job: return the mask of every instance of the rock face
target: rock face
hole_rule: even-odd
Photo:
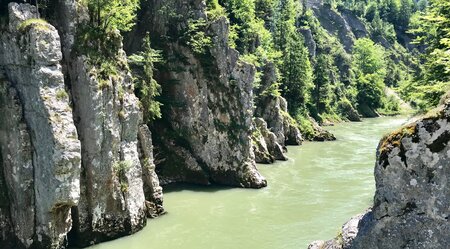
[[[142,125],[139,127],[139,131],[138,135],[139,137],[140,159],[143,173],[144,191],[146,199],[147,215],[148,216],[153,218],[165,213],[164,212],[163,203],[163,195],[162,188],[159,184],[159,178],[155,171],[155,167],[153,153],[153,148],[151,136],[151,133],[147,125]]]
[[[308,49],[308,51],[311,59],[316,57],[316,53],[317,45],[310,29],[302,28],[300,31],[303,36],[305,40],[305,44]]]
[[[340,13],[333,9],[328,5],[324,4],[320,1],[312,1],[306,5],[313,10],[315,15],[320,22],[323,27],[332,35],[337,37],[344,47],[347,52],[351,51],[354,44],[355,36],[352,30],[352,28],[344,17]],[[358,36],[361,32],[357,32]]]
[[[363,38],[369,36],[369,33],[364,23],[351,11],[346,9],[342,9],[340,12],[342,16],[350,27],[351,27],[351,30],[354,35],[356,39]]]
[[[256,161],[259,163],[272,163],[276,160],[287,160],[287,158],[284,154],[284,150],[282,146],[278,143],[276,135],[268,129],[267,124],[262,118],[255,118],[254,122],[256,131],[257,130],[254,141],[255,141],[255,147],[254,149],[256,157]]]
[[[269,154],[277,160],[287,160],[287,157],[282,153],[287,152],[286,145],[301,145],[303,140],[302,136],[298,128],[296,123],[288,113],[286,100],[280,96],[274,96],[264,93],[270,86],[278,81],[278,77],[274,63],[267,63],[262,70],[263,74],[261,80],[261,86],[255,90],[259,97],[256,100],[256,106],[254,112],[256,128],[264,139],[267,145]],[[262,163],[268,163],[267,160],[258,160],[265,157],[258,156],[260,153],[256,147],[255,153],[257,156],[255,161]],[[254,142],[258,145],[258,136],[255,136]],[[282,148],[281,154],[279,148]]]
[[[0,238],[0,248],[12,248],[20,243],[25,244],[31,244],[34,233],[34,217],[35,213],[34,208],[35,197],[34,190],[34,172],[32,158],[33,160],[31,141],[23,116],[22,105],[15,89],[4,78],[3,71],[0,71],[0,112],[5,118],[0,119],[0,208],[0,231],[2,231]],[[18,189],[19,191],[9,193],[8,189]],[[31,208],[22,208],[24,207],[33,207]]]
[[[62,1],[55,5],[57,16],[68,18],[50,18],[55,26],[41,19],[36,19],[38,15],[35,7],[28,4],[9,3],[9,25],[1,29],[0,38],[0,115],[7,118],[0,121],[0,248],[65,248],[67,244],[85,246],[137,232],[146,224],[146,215],[153,217],[163,213],[162,202],[162,190],[154,170],[151,139],[142,122],[142,114],[134,92],[132,78],[127,66],[120,35],[110,34],[117,50],[111,51],[116,59],[124,65],[115,76],[102,80],[103,88],[95,71],[97,65],[89,64],[89,55],[75,53],[72,49],[75,39],[78,15],[74,1]]]
[[[239,54],[228,46],[228,24],[225,18],[214,20],[207,20],[205,1],[197,0],[182,1],[178,0],[151,0],[141,7],[140,20],[128,43],[128,50],[133,52],[139,49],[141,39],[145,33],[149,32],[154,45],[163,52],[167,62],[155,76],[162,87],[163,118],[152,127],[152,131],[159,135],[154,137],[155,146],[160,157],[156,169],[162,183],[179,182],[188,182],[202,184],[214,183],[237,186],[258,188],[266,186],[266,182],[256,169],[251,141],[252,115],[252,85],[254,74],[254,68],[238,59]],[[191,47],[189,37],[196,34],[203,34],[210,39],[211,43],[202,47]],[[193,22],[199,24],[200,30],[191,30]],[[176,16],[189,16],[191,20],[176,18]],[[201,26],[201,20],[208,24]],[[166,13],[170,9],[171,14]]]
[[[373,209],[358,218],[358,230],[357,234],[351,243],[335,248],[447,248],[450,244],[449,230],[450,232],[448,199],[450,195],[449,180],[450,171],[449,167],[450,149],[450,100],[446,99],[443,105],[418,121],[408,125],[382,139],[377,152],[377,162],[375,168],[376,190]]]
[[[138,101],[132,90],[132,79],[130,73],[122,70],[117,78],[109,78],[108,87],[101,89],[98,79],[90,77],[91,68],[82,57],[78,57],[72,66],[71,71],[72,89],[75,117],[82,147],[81,199],[79,204],[75,209],[73,234],[77,245],[83,246],[115,238],[138,231],[145,225],[145,199],[143,190],[142,169],[138,152],[138,129],[142,117],[137,105]]]
[[[12,212],[11,219],[17,238],[17,248],[27,247],[44,248],[58,248],[63,246],[66,241],[66,235],[71,227],[71,207],[77,206],[80,196],[80,144],[74,123],[68,97],[65,90],[63,73],[59,62],[62,58],[58,33],[54,27],[46,23],[25,20],[36,17],[37,13],[35,8],[27,4],[21,5],[13,3],[9,5],[9,29],[0,35],[1,46],[0,59],[0,64],[5,68],[6,76],[11,82],[12,89],[7,85],[3,86],[6,99],[15,99],[16,94],[20,100],[24,120],[21,122],[21,115],[4,124],[2,140],[1,144],[4,163],[4,169],[3,173],[6,181],[7,189],[15,189],[8,192]],[[30,210],[22,211],[23,207],[17,208],[17,205],[27,204]],[[20,137],[10,137],[9,131],[15,131]],[[21,109],[17,105],[10,107],[9,111]],[[22,156],[15,158],[11,156],[20,152]],[[25,194],[20,194],[20,188],[25,188]],[[16,123],[16,128],[10,127]],[[29,218],[31,213],[34,220]]]
[[[314,135],[312,139],[314,141],[321,141],[319,142],[326,141],[332,141],[336,140],[336,138],[333,134],[326,130],[321,127],[314,119],[310,118],[310,123],[311,121],[314,131]]]

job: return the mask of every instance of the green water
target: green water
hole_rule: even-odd
[[[319,239],[331,239],[337,234],[340,226],[352,216],[362,212],[371,205],[374,192],[373,168],[375,159],[375,149],[382,135],[400,126],[406,119],[389,117],[389,118],[368,119],[361,123],[346,123],[327,128],[337,136],[338,142],[306,143],[302,146],[289,148],[289,161],[279,162],[274,165],[259,165],[260,172],[267,178],[269,187],[259,190],[218,188],[214,187],[198,187],[186,186],[165,188],[164,204],[168,214],[155,220],[151,220],[144,230],[134,235],[92,247],[92,249],[192,249],[206,248],[211,249],[283,249],[306,248],[309,242]]]

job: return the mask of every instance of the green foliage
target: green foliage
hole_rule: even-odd
[[[219,4],[218,0],[208,0],[206,1],[207,7],[207,11],[208,19],[211,20],[216,20],[220,18],[221,17],[226,16],[226,13],[224,8]]]
[[[268,63],[274,62],[278,61],[281,56],[280,52],[274,48],[273,36],[267,27],[269,27],[273,17],[273,6],[276,0],[226,0],[221,2],[229,14],[231,24],[230,28],[229,41],[230,46],[236,49],[242,54],[241,58],[242,60],[255,66],[257,70],[254,82],[254,88],[259,89],[262,75],[262,68]],[[279,82],[275,82],[261,93],[263,95],[280,96]]]
[[[367,38],[363,38],[356,41],[353,49],[353,63],[354,69],[357,75],[378,74],[384,78],[385,70],[385,59],[384,50],[381,46],[376,44],[371,40]]]
[[[140,100],[144,111],[144,121],[148,123],[158,118],[161,118],[161,111],[160,109],[161,103],[154,99],[161,94],[161,86],[153,79],[153,75],[154,63],[161,61],[161,52],[157,50],[152,49],[149,34],[147,33],[143,40],[142,46],[143,50],[136,54],[129,56],[130,63],[136,66],[137,70],[135,82],[135,90],[136,94]]]
[[[383,99],[382,108],[378,109],[378,112],[383,115],[395,115],[400,114],[400,103],[398,99],[394,96],[392,95],[390,95],[384,98]]]
[[[296,11],[300,11],[300,7],[297,2],[290,0],[280,0],[275,10],[274,29],[274,38],[275,48],[282,51],[282,60],[279,65],[280,72],[282,77],[281,82],[282,95],[285,97],[289,104],[288,108],[290,113],[296,113],[298,109],[304,107],[310,98],[309,93],[313,86],[312,81],[312,68],[309,59],[309,54],[304,44],[304,40],[301,34],[299,33],[295,24],[297,18]]]
[[[186,44],[188,46],[192,49],[192,51],[198,54],[205,54],[212,45],[212,41],[210,37],[205,32],[208,24],[205,19],[199,19],[195,20],[191,19],[188,22],[188,26],[186,31],[184,33],[182,39]]]
[[[304,138],[308,140],[312,140],[314,138],[315,134],[315,130],[313,125],[309,118],[308,114],[305,112],[299,112],[296,116],[295,114],[295,119],[298,125],[298,127],[300,131]]]
[[[425,111],[436,105],[439,101],[440,97],[449,89],[450,85],[450,50],[450,2],[446,1],[430,0],[426,13],[414,16],[411,23],[411,32],[417,36],[415,43],[427,45],[427,50],[423,58],[425,62],[423,66],[423,73],[417,77],[413,83],[402,85],[401,90],[402,96],[406,97],[422,110]]]
[[[356,88],[358,92],[357,99],[359,104],[364,104],[373,109],[378,108],[382,106],[382,98],[384,94],[384,79],[386,75],[385,60],[384,50],[380,45],[376,45],[373,41],[367,38],[363,38],[357,40],[353,49],[353,70],[355,73]]]
[[[56,98],[59,100],[64,100],[68,99],[69,96],[68,95],[66,91],[64,90],[66,89],[58,89],[56,92]]]
[[[312,100],[315,106],[316,112],[319,114],[330,111],[331,105],[332,93],[333,95],[332,88],[332,83],[330,78],[330,74],[332,66],[331,58],[324,54],[318,54],[317,61],[314,68],[314,88],[312,92]]]
[[[139,7],[140,0],[81,0],[81,4],[82,4],[88,8],[90,23],[90,27],[97,27],[103,30],[113,30],[128,31],[134,26],[134,22],[136,17],[136,13]]]
[[[118,161],[120,162],[116,162],[113,166],[113,171],[115,175],[118,179],[119,180],[120,188],[122,192],[127,192],[128,190],[128,183],[126,174],[129,170],[131,168],[132,164],[130,161]]]

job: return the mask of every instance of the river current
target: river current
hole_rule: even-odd
[[[383,135],[399,127],[407,120],[401,117],[385,117],[374,119],[367,119],[359,123],[344,123],[326,128],[336,135],[338,141],[318,143],[306,142],[303,146],[290,147],[287,154],[290,160],[269,165],[258,165],[259,169],[268,181],[268,187],[259,190],[217,187],[205,187],[181,185],[164,188],[164,205],[169,214],[150,221],[143,230],[137,234],[91,247],[91,249],[254,249],[289,249],[306,248],[309,242],[320,239],[324,240],[333,238],[337,235],[342,224],[355,215],[362,212],[372,204],[375,187],[373,172],[377,144]]]

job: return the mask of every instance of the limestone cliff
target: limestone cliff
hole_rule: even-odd
[[[4,135],[1,144],[3,157],[6,161],[3,173],[6,179],[11,211],[16,210],[20,213],[10,215],[19,247],[30,247],[43,248],[50,247],[57,248],[63,245],[65,241],[65,237],[71,226],[70,209],[78,204],[80,193],[79,185],[80,161],[80,145],[64,83],[64,78],[60,63],[62,57],[59,36],[55,28],[48,23],[35,21],[36,9],[28,5],[10,4],[9,28],[0,35],[1,47],[0,65],[4,67],[7,79],[12,83],[4,86],[4,93],[11,93],[4,95],[4,99],[19,98],[21,107],[10,107],[16,109],[22,109],[23,122],[21,112],[15,113],[19,117],[8,121],[2,129]],[[15,144],[10,132],[14,126],[22,130],[23,139],[27,139],[27,132],[30,142]],[[27,212],[31,212],[34,219],[30,221],[28,216],[20,212],[17,205],[25,204],[25,200],[29,204]],[[17,188],[23,184],[22,178],[26,183],[28,191],[23,195]],[[18,151],[23,151],[24,157],[12,157]],[[24,161],[26,150],[31,161]],[[18,94],[12,94],[15,90]]]
[[[112,239],[138,231],[146,224],[146,213],[152,217],[163,212],[161,188],[151,164],[143,168],[144,163],[152,159],[151,142],[138,141],[138,132],[142,122],[142,114],[138,106],[139,101],[133,93],[132,76],[127,68],[125,54],[121,48],[121,35],[113,36],[112,42],[116,45],[113,55],[125,64],[114,77],[102,78],[96,74],[96,65],[90,63],[88,54],[73,51],[73,46],[76,41],[76,29],[79,14],[73,1],[62,1],[56,8],[61,11],[57,15],[73,17],[70,19],[48,18],[54,25],[38,18],[37,8],[28,4],[10,3],[8,26],[2,27],[0,35],[0,78],[1,84],[0,99],[2,104],[0,108],[2,119],[0,123],[0,146],[1,156],[0,179],[2,203],[0,208],[1,226],[0,248],[63,248],[69,243],[83,246]],[[145,201],[144,185],[149,195]],[[141,140],[148,139],[142,134]]]
[[[450,232],[448,199],[450,195],[449,189],[450,125],[450,100],[446,99],[444,104],[423,118],[406,126],[382,139],[378,147],[377,160],[375,167],[376,191],[372,210],[353,219],[351,225],[343,227],[343,236],[327,242],[315,242],[309,248],[447,248],[450,243],[448,231]]]
[[[0,113],[2,117],[0,124],[0,248],[64,248],[68,246],[85,246],[131,234],[141,229],[146,223],[146,217],[156,217],[164,212],[161,183],[180,181],[207,184],[213,183],[258,188],[266,186],[266,180],[257,172],[252,145],[253,119],[252,86],[255,68],[239,60],[239,54],[227,45],[228,23],[224,18],[209,21],[202,1],[192,1],[187,5],[177,1],[142,1],[141,16],[128,50],[132,52],[138,51],[143,32],[150,31],[153,37],[178,36],[179,40],[168,39],[162,47],[168,62],[156,75],[163,88],[163,119],[151,124],[151,130],[144,124],[138,98],[134,94],[134,77],[128,66],[127,56],[122,47],[122,35],[114,30],[108,32],[103,39],[85,39],[84,28],[89,21],[89,16],[83,6],[73,0],[53,1],[45,15],[40,16],[35,6],[27,4],[9,3],[9,18],[0,18]],[[192,20],[208,19],[208,24],[200,27],[212,43],[200,53],[188,45],[184,35]],[[173,23],[164,12],[170,4],[179,16],[187,15]]]
[[[255,68],[239,60],[239,54],[228,46],[228,23],[226,18],[211,19],[207,17],[204,1],[196,0],[185,1],[175,0],[164,1],[156,0],[149,0],[142,5],[136,28],[128,37],[128,52],[138,51],[144,33],[149,33],[155,46],[162,51],[167,62],[157,70],[156,79],[161,85],[163,90],[161,98],[163,117],[152,126],[153,133],[158,135],[154,137],[155,147],[158,155],[156,169],[162,183],[185,182],[204,184],[214,183],[257,188],[266,186],[266,181],[257,171],[251,144],[252,116],[252,85]],[[210,41],[199,45],[188,37]]]

